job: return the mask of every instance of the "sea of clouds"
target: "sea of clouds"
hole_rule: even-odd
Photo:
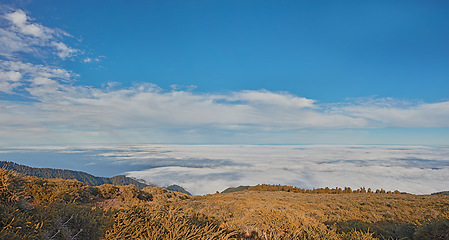
[[[176,184],[182,186],[193,194],[206,194],[241,185],[254,185],[262,183],[291,185],[305,188],[332,187],[343,187],[348,186],[352,188],[367,187],[374,189],[396,190],[417,194],[427,194],[440,191],[449,190],[449,147],[425,146],[365,145],[198,145],[135,145],[129,146],[52,147],[42,147],[6,148],[0,149],[0,160],[9,160],[33,166],[66,168],[85,171],[96,175],[109,176],[123,174],[161,186]]]

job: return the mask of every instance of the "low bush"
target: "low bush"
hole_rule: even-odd
[[[121,209],[115,212],[114,217],[114,226],[105,234],[105,239],[147,239],[152,240],[165,239],[169,240],[180,239],[201,239],[206,240],[211,239],[228,239],[234,233],[227,233],[222,229],[220,229],[215,221],[204,215],[191,211],[187,211],[181,208],[167,205],[146,205],[140,204]]]
[[[449,218],[444,218],[446,219],[440,219],[434,220],[428,223],[417,229],[414,235],[415,239],[429,240],[442,239],[449,239]]]

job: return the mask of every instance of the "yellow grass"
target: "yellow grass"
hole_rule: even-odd
[[[449,195],[420,195],[381,193],[365,193],[327,194],[317,190],[315,194],[281,191],[246,191],[200,196],[190,196],[156,187],[150,187],[140,190],[133,185],[123,186],[104,185],[97,187],[90,187],[75,180],[47,179],[23,176],[14,172],[1,169],[0,174],[0,239],[176,239],[264,239],[367,239],[449,239]]]

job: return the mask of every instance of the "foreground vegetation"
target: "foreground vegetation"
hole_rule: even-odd
[[[96,187],[89,186],[76,180],[48,179],[22,175],[14,171],[2,169],[0,173],[0,239],[245,239],[449,239],[449,195],[419,195],[366,192],[352,190],[352,194],[315,193],[298,193],[291,191],[275,191],[273,186],[266,186],[257,190],[249,188],[242,191],[193,197],[189,195],[151,186],[140,189],[133,185],[121,186],[106,184]]]

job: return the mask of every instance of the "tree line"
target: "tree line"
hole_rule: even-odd
[[[358,193],[362,193],[395,194],[401,194],[398,190],[391,191],[387,191],[383,189],[379,189],[373,190],[369,188],[362,187],[358,189],[352,189],[349,187],[339,188],[341,187],[331,188],[327,187],[323,188],[305,189],[297,187],[277,184],[278,185],[266,184],[258,184],[260,185],[252,186],[246,188],[251,191],[282,191],[299,193],[318,194],[341,194]]]

